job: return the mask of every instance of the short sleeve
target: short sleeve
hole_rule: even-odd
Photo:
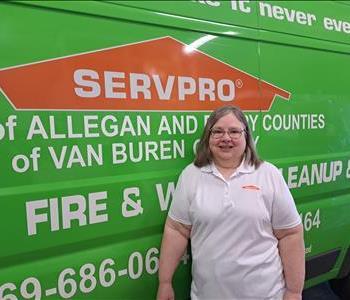
[[[169,211],[168,216],[172,219],[183,224],[187,225],[191,225],[189,210],[190,208],[190,195],[189,191],[190,187],[191,177],[188,166],[181,174],[178,180]]]
[[[274,186],[275,188],[274,193],[274,197],[272,207],[272,225],[273,229],[286,229],[294,227],[301,223],[301,219],[297,210],[294,200],[284,179],[280,171],[275,167],[274,174]]]

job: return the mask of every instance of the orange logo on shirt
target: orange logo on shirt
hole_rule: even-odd
[[[223,105],[234,104],[247,111],[270,110],[276,95],[286,99],[290,99],[290,93],[227,64],[185,44],[171,37],[163,37],[157,39],[105,49],[19,66],[10,67],[0,70],[0,89],[16,110],[134,110],[141,111],[145,110],[156,111],[211,111]]]
[[[256,190],[260,190],[260,188],[258,186],[251,184],[253,185],[245,185],[241,187],[244,189]]]

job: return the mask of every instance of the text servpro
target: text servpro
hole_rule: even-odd
[[[182,101],[186,100],[190,96],[196,95],[200,101],[211,100],[232,101],[235,97],[235,83],[229,79],[222,79],[218,80],[202,77],[194,78],[190,76],[177,76],[173,75],[161,76],[157,74],[134,73],[130,73],[114,71],[104,71],[103,74],[91,69],[79,69],[74,71],[74,82],[77,86],[74,89],[76,95],[83,98],[95,98],[100,96],[111,99],[138,99],[142,98],[148,100],[152,99],[161,100],[170,100],[177,94],[178,100]]]

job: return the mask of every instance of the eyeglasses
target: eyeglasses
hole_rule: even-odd
[[[229,128],[227,131],[223,129],[219,128],[212,128],[210,131],[213,138],[218,139],[224,137],[224,136],[227,132],[229,136],[232,139],[239,139],[242,135],[242,134],[245,130],[246,129]]]

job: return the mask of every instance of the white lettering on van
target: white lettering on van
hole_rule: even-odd
[[[99,76],[97,72],[93,70],[87,69],[79,69],[74,72],[74,82],[80,86],[83,86],[81,87],[77,87],[74,89],[76,94],[81,97],[88,98],[93,98],[97,97],[100,93],[100,85],[95,80],[99,80]]]
[[[321,129],[325,128],[326,124],[325,115],[323,114],[276,114],[272,115],[270,114],[265,114],[262,119],[262,127],[265,132],[272,131],[277,131],[300,130],[310,130]]]
[[[99,165],[103,165],[103,151],[102,144],[98,144],[97,146],[87,144],[85,148],[84,154],[81,149],[76,145],[69,146],[65,145],[59,148],[58,150],[51,146],[47,147],[52,160],[56,168],[61,170],[64,165],[67,168],[71,168],[75,165],[82,167],[93,166],[94,164]]]
[[[106,212],[107,204],[105,201],[107,198],[107,192],[105,191],[99,192],[89,193],[87,198],[82,195],[73,195],[60,197],[55,197],[48,199],[44,199],[28,201],[26,203],[26,210],[27,232],[29,236],[38,234],[38,225],[42,223],[50,223],[50,231],[56,231],[62,229],[69,229],[73,227],[72,222],[76,221],[79,227],[91,224],[102,223],[108,221],[108,216]],[[62,210],[59,209],[58,200],[60,198]],[[62,223],[59,222],[61,218]]]
[[[345,33],[350,34],[350,23],[345,21],[333,19],[333,18],[324,17],[323,21],[324,27],[327,30],[332,31],[343,32]]]
[[[205,4],[213,7],[219,7],[221,5],[220,1],[203,0],[202,0],[192,0],[201,4]]]
[[[158,127],[157,135],[161,136],[162,135],[167,134],[171,135],[178,134],[195,134],[198,128],[198,122],[195,116],[191,115],[189,115],[183,116],[185,115],[175,116],[177,115],[169,116],[163,115],[161,118],[160,123]]]
[[[185,96],[188,95],[192,95],[194,94],[196,90],[195,86],[196,86],[195,80],[191,77],[189,77],[179,76],[178,80],[179,88],[179,100],[185,100]]]
[[[35,172],[39,170],[39,161],[41,149],[40,147],[33,147],[31,153],[29,156],[22,154],[15,155],[12,159],[12,166],[13,170],[19,173],[23,173],[31,169]]]
[[[235,96],[235,83],[230,79],[223,78],[219,80],[215,80],[211,78],[196,78],[189,76],[162,75],[162,79],[158,74],[149,75],[144,73],[129,73],[113,71],[104,71],[102,79],[96,71],[87,69],[79,69],[74,72],[73,78],[76,85],[74,89],[76,96],[83,98],[95,98],[103,96],[107,99],[141,99],[148,100],[152,99],[165,100],[170,100],[172,95],[177,94],[179,101],[184,101],[198,93],[198,101],[212,101],[219,100],[225,102],[234,100]]]
[[[130,73],[130,78],[131,98],[134,99],[138,99],[139,97],[139,93],[143,94],[144,99],[151,99],[151,93],[149,89],[150,89],[151,83],[149,76],[145,74],[137,73]]]
[[[136,216],[143,213],[143,211],[141,199],[139,199],[140,195],[140,189],[137,187],[130,187],[132,188],[128,188],[124,189],[123,193],[122,214],[123,216],[127,218]]]
[[[47,139],[48,139],[48,135],[39,116],[38,115],[34,115],[31,122],[28,132],[27,136],[27,140],[31,140],[34,135],[38,135],[42,137],[40,138]]]
[[[112,162],[114,165],[127,163],[125,162],[129,161],[135,163],[142,161],[163,160],[168,160],[185,157],[185,143],[184,139],[178,140],[171,139],[173,140],[151,141],[146,141],[144,142],[140,141],[125,143],[112,143]]]
[[[336,180],[342,174],[343,166],[342,161],[332,161],[330,162],[324,162],[316,164],[308,165],[304,165],[300,167],[296,166],[292,166],[288,168],[287,175],[287,182],[289,188],[298,188],[302,186],[307,186],[324,183],[328,183]]]
[[[245,114],[247,120],[249,124],[249,126],[252,132],[256,131],[257,129],[256,125],[257,123],[257,119],[258,121],[259,115],[257,114],[254,115],[250,114]]]
[[[114,98],[125,99],[126,97],[126,93],[121,91],[117,92],[116,93],[115,89],[125,89],[125,82],[121,81],[121,82],[116,80],[120,79],[124,79],[125,77],[125,73],[121,72],[112,72],[106,71],[104,72],[105,84],[105,96],[108,98]]]
[[[231,101],[234,99],[235,95],[235,87],[234,83],[230,80],[225,79],[221,79],[218,83],[218,95],[220,100],[223,101]],[[225,96],[225,93],[225,85],[227,88],[227,92]]]
[[[66,122],[63,122],[60,117],[57,123],[57,116],[49,115],[47,123],[47,117],[41,117],[35,114],[32,118],[28,131],[26,139],[31,140],[36,137],[47,139],[95,138],[103,136],[110,137],[129,135],[136,136],[151,135],[151,127],[150,116],[146,115],[138,115],[133,119],[128,115],[123,116],[119,119],[112,115],[106,115],[102,117],[95,115],[84,115],[82,120],[76,121],[71,115],[66,116]],[[55,125],[59,122],[59,126]]]
[[[259,134],[258,136],[254,137],[253,139],[255,146],[257,146],[260,138]]]
[[[172,89],[174,85],[175,77],[176,76],[168,76],[167,79],[165,89],[162,85],[162,83],[159,75],[152,75],[158,95],[159,95],[160,99],[165,100],[169,100],[170,98]]]
[[[210,101],[214,101],[215,99],[215,92],[214,94],[215,88],[215,83],[213,79],[207,78],[200,78],[199,81],[199,100],[204,101],[206,97],[207,96],[208,96]]]
[[[302,221],[304,228],[304,229],[306,232],[314,229],[319,229],[321,225],[320,211],[319,207],[316,211],[308,211],[304,213],[300,213],[300,217]]]
[[[175,186],[174,182],[169,182],[167,186],[166,194],[164,197],[164,194],[163,187],[161,183],[156,184],[156,189],[161,211],[166,211],[168,208],[172,198],[175,190]]]
[[[250,4],[250,0],[231,0],[231,9],[235,11],[239,10],[240,11],[244,13],[251,13],[251,7],[249,6]]]
[[[7,121],[4,125],[0,123],[0,141],[6,137],[7,136],[10,141],[14,140],[15,138],[15,130],[14,130],[17,125],[17,116],[15,115],[9,115],[7,119]]]
[[[260,15],[264,17],[274,18],[274,19],[282,21],[282,20],[286,20],[289,22],[294,22],[303,25],[312,26],[314,21],[315,23],[316,21],[316,16],[313,14],[286,8],[260,1],[259,4]]]

